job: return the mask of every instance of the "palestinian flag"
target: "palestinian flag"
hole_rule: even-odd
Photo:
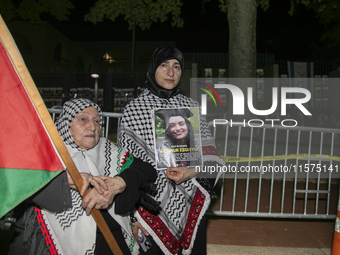
[[[49,129],[53,128],[52,133],[57,131],[51,118],[37,89],[5,24],[0,15],[0,121],[1,125],[0,136],[0,218],[20,203],[38,191],[66,168],[52,140]],[[49,127],[44,123],[43,118],[48,119]]]
[[[52,119],[16,46],[0,14],[0,129],[0,218],[20,203],[43,187],[56,176],[66,167],[78,190],[82,187],[83,181],[56,128]],[[119,255],[123,255],[117,243],[99,210],[93,208],[91,213],[113,254]]]

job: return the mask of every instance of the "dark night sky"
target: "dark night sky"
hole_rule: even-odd
[[[322,53],[327,50],[319,40],[322,33],[322,28],[315,16],[314,12],[308,11],[302,6],[297,9],[297,14],[291,17],[288,13],[290,6],[289,1],[271,1],[271,6],[266,12],[258,7],[257,22],[257,50],[259,54],[264,52],[275,53],[276,58],[298,60],[306,60],[318,58],[327,59],[329,54]],[[205,3],[203,8],[201,1],[193,0],[185,0],[183,4],[181,16],[184,18],[185,23],[183,28],[173,28],[169,19],[163,23],[152,24],[150,29],[142,31],[139,27],[136,30],[136,41],[176,41],[176,45],[184,52],[224,52],[228,51],[228,28],[227,15],[219,10],[217,1],[212,1],[209,3]],[[80,4],[75,4],[76,8],[72,12],[69,21],[59,22],[49,18],[49,22],[72,40],[77,41],[93,41],[97,40],[106,41],[130,41],[132,38],[132,33],[128,28],[128,24],[121,16],[114,22],[108,20],[95,25],[89,22],[83,22],[83,15],[88,12],[91,5],[82,0]]]

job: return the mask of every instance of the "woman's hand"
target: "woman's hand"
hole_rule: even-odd
[[[103,191],[102,195],[96,190],[98,189],[91,189],[88,194],[84,197],[82,202],[82,206],[85,210],[87,215],[91,214],[90,213],[93,208],[100,209],[105,209],[109,207],[112,203],[115,196],[116,195],[124,191],[126,186],[126,184],[124,180],[120,177],[118,176],[113,177],[115,178],[110,178],[105,180],[105,183],[108,189]]]
[[[85,173],[80,173],[81,176],[83,180],[83,183],[82,188],[80,192],[80,194],[82,197],[89,186],[90,183],[96,190],[97,190],[99,194],[103,194],[105,190],[108,190],[108,188],[105,182],[105,180],[111,179],[110,177],[102,176],[92,176],[91,174]],[[68,179],[68,183],[71,188],[75,190],[77,190],[76,186],[68,172],[67,171]]]
[[[190,178],[198,173],[195,172],[195,168],[181,167],[168,167],[167,170],[167,178],[168,178],[174,181],[177,185],[185,181],[190,179]]]
[[[139,229],[142,231],[145,236],[149,236],[149,234],[142,226],[138,221],[137,221],[133,223],[132,232],[134,237],[137,242],[138,242],[138,233]]]

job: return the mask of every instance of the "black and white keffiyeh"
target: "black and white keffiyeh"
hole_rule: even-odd
[[[125,149],[118,147],[112,142],[105,138],[100,138],[98,144],[91,149],[85,150],[78,147],[75,143],[69,131],[72,121],[77,114],[86,108],[92,106],[96,108],[100,114],[102,113],[98,105],[87,99],[80,98],[69,101],[64,104],[62,112],[56,123],[57,128],[77,168],[80,172],[89,173],[95,176],[104,176],[113,177],[122,171],[122,166],[130,161],[130,165],[132,160],[128,153]],[[96,230],[97,226],[92,216],[87,216],[82,206],[82,199],[78,192],[71,190],[72,202],[72,207],[66,211],[58,213],[53,213],[43,209],[41,212],[43,222],[38,222],[47,230],[43,232],[46,240],[56,252],[55,254],[67,254],[71,255],[78,254],[94,254],[96,239]],[[111,207],[107,209],[109,213],[121,227],[125,241],[130,250],[131,254],[138,254],[139,247],[132,234],[129,215],[123,216],[115,214],[115,203]]]
[[[85,109],[91,106],[98,110],[100,117],[100,125],[102,125],[102,112],[99,106],[95,103],[88,99],[82,98],[77,98],[68,101],[64,103],[62,110],[55,124],[58,131],[63,140],[66,145],[70,145],[74,148],[79,148],[75,143],[71,135],[70,131],[70,127],[72,122],[76,115]]]
[[[156,181],[157,187],[157,194],[154,199],[161,202],[161,210],[160,214],[156,216],[149,213],[144,209],[139,209],[136,216],[143,226],[149,232],[165,254],[176,254],[180,244],[183,248],[183,254],[190,254],[198,227],[201,219],[204,215],[210,203],[210,194],[193,178],[179,185],[174,189],[172,181],[167,178],[165,170],[160,170]],[[121,123],[119,139],[118,144],[127,149],[133,156],[151,164],[155,167],[155,155],[153,134],[152,127],[152,109],[159,108],[200,107],[197,102],[181,94],[179,94],[166,100],[158,97],[146,89],[139,97],[129,103],[125,108]],[[215,143],[204,116],[200,115],[200,127],[204,162],[216,162],[221,165],[225,164],[219,156],[215,147]],[[162,227],[161,231],[170,238],[164,240],[159,234],[160,229],[155,228],[156,223]]]
[[[159,170],[157,178],[155,182],[157,186],[157,193],[154,197],[156,201],[160,201],[161,212],[156,215],[142,207],[139,207],[135,215],[138,220],[142,225],[150,234],[161,249],[166,254],[177,254],[181,245],[183,249],[182,254],[185,255],[191,254],[197,231],[202,218],[207,210],[211,200],[209,192],[201,186],[198,178],[192,178],[178,185],[174,185],[173,181],[169,180],[166,175],[166,170]],[[133,100],[126,106],[122,117],[118,143],[129,151],[133,156],[151,164],[155,167],[155,146],[153,137],[152,120],[152,110],[162,108],[199,107],[197,102],[179,93],[181,79],[173,89],[166,89],[159,85],[156,80],[156,69],[165,61],[171,59],[177,59],[180,64],[182,71],[184,67],[184,58],[181,52],[175,46],[165,45],[157,48],[151,57],[147,72],[146,89],[137,98]],[[200,127],[203,157],[204,164],[208,162],[215,164],[224,164],[223,160],[218,155],[213,137],[212,137],[204,116],[200,115]]]
[[[82,200],[78,192],[71,190],[72,200],[72,208],[60,213],[52,213],[45,210],[41,210],[42,215],[52,240],[59,254],[94,254],[96,239],[96,230],[97,226],[92,216],[87,216],[82,207]],[[100,138],[99,143],[93,148],[89,150],[85,150],[81,151],[66,144],[66,146],[77,168],[84,172],[90,173],[93,175],[99,175],[112,177],[118,174],[123,164],[126,160],[126,150],[116,147],[112,142],[105,138]],[[129,215],[123,216],[115,214],[115,205],[113,202],[113,206],[108,209],[109,213],[121,227],[125,241],[132,254],[138,254],[138,244],[136,243],[132,234]]]

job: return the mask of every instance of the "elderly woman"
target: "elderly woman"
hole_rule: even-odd
[[[122,216],[117,213],[124,214],[129,212],[135,204],[139,202],[144,194],[139,188],[150,181],[154,181],[156,177],[156,171],[147,164],[137,159],[133,159],[132,155],[122,148],[116,146],[106,138],[100,138],[100,127],[102,119],[102,113],[98,105],[87,99],[79,99],[68,100],[63,106],[62,111],[56,123],[57,128],[75,164],[85,180],[83,187],[80,193],[70,188],[75,188],[72,180],[68,176],[68,185],[65,181],[65,173],[61,184],[54,180],[39,194],[42,199],[33,201],[38,205],[27,211],[23,220],[17,227],[21,228],[21,234],[17,236],[15,241],[11,244],[9,254],[38,254],[46,250],[59,252],[54,254],[111,254],[111,251],[91,216],[88,216],[93,208],[100,209],[102,214],[119,246],[124,254],[138,254],[138,245],[133,238],[131,228],[129,216]],[[89,182],[93,187],[82,201],[81,196],[85,191]]]
[[[158,175],[156,182],[158,188],[155,198],[160,204],[161,209],[160,213],[156,214],[141,206],[136,210],[135,217],[139,222],[135,222],[133,231],[135,236],[138,227],[145,235],[151,235],[152,248],[145,254],[206,254],[206,222],[205,213],[209,206],[213,192],[212,188],[215,181],[215,176],[208,181],[204,178],[198,178],[193,168],[183,167],[169,167],[165,170],[156,171]],[[139,158],[155,167],[155,146],[152,131],[152,110],[162,108],[199,107],[197,102],[179,93],[184,60],[182,53],[175,46],[161,46],[155,50],[151,58],[147,72],[146,89],[135,99],[128,104],[123,112],[118,143],[125,147],[135,158]],[[204,117],[200,115],[200,127],[204,165],[225,164],[217,152],[214,141]]]

